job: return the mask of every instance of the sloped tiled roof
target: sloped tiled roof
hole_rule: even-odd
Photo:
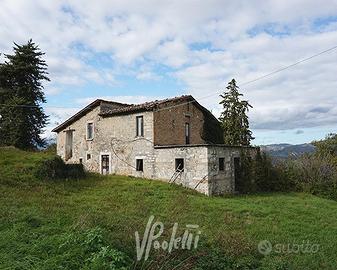
[[[90,111],[98,106],[100,106],[105,109],[116,107],[118,108],[122,107],[131,106],[128,104],[120,103],[118,102],[108,101],[100,99],[97,99],[91,103],[75,114],[58,126],[53,129],[52,132],[58,132],[65,128],[77,120]]]
[[[149,102],[147,102],[139,104],[130,104],[127,106],[122,107],[118,108],[113,108],[105,110],[104,110],[99,114],[102,116],[108,116],[112,115],[129,113],[133,112],[142,111],[149,111],[159,107],[168,103],[180,101],[194,101],[194,98],[190,95],[185,95],[177,97],[160,100],[157,100]]]
[[[197,102],[191,95],[185,95],[177,97],[170,98],[137,104],[128,104],[98,99],[91,103],[74,115],[58,126],[51,131],[58,132],[64,129],[90,111],[100,105],[100,111],[99,115],[105,117],[116,115],[132,113],[144,111],[149,111],[157,109],[167,109],[171,106],[175,106],[180,104],[184,104],[190,102],[197,106],[201,110],[205,113],[216,119],[212,113],[204,107]]]

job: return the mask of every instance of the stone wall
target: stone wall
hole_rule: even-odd
[[[153,112],[144,112],[103,118],[102,119],[100,124],[101,128],[101,139],[97,142],[97,146],[101,153],[107,152],[111,154],[111,172],[126,175],[143,176],[141,177],[152,178],[153,176],[153,157],[154,153],[153,144]],[[136,117],[143,115],[144,125],[144,137],[136,137]],[[143,159],[144,165],[144,173],[135,170],[136,164],[136,159]]]
[[[155,171],[154,175],[156,179],[161,179],[167,181],[171,178],[175,170],[175,158],[183,158],[185,164],[184,171],[181,175],[175,182],[176,183],[196,190],[207,195],[220,195],[235,192],[235,182],[234,157],[240,157],[240,151],[242,148],[238,147],[205,145],[195,146],[191,145],[189,146],[156,147],[155,152]],[[224,171],[219,170],[219,158],[224,158]],[[246,151],[255,153],[255,148],[246,148]]]
[[[175,181],[176,184],[180,184],[187,187],[194,189],[198,185],[197,189],[196,190],[205,194],[209,195],[208,186],[208,166],[207,147],[205,146],[195,147],[191,146],[185,147],[173,147],[165,148],[156,147],[155,152],[155,167],[154,178],[159,179],[166,181],[169,181],[175,172],[175,159],[180,158],[184,158],[184,170]],[[198,184],[203,178],[204,180],[202,183]]]
[[[208,148],[208,159],[209,181],[209,185],[210,193],[214,195],[218,195],[228,193],[234,193],[235,189],[234,162],[234,157],[240,157],[240,153],[239,149],[228,147],[216,146],[212,146]],[[224,170],[222,171],[219,170],[219,159],[224,157]]]
[[[86,169],[93,172],[100,172],[100,158],[103,153],[110,156],[110,173],[114,173],[139,176],[153,178],[153,157],[154,153],[153,142],[153,113],[149,112],[137,113],[104,118],[99,115],[99,107],[97,107],[69,126],[64,130],[59,132],[57,138],[57,153],[65,160],[65,144],[66,130],[73,130],[73,157],[65,162],[70,163],[78,163],[82,159],[83,164]],[[136,137],[136,116],[143,115],[144,119],[144,137]],[[94,137],[91,141],[86,139],[86,127],[88,122],[94,123]],[[138,159],[144,158],[144,173],[135,171],[137,157]],[[91,157],[88,161],[87,157],[88,153]]]
[[[194,189],[207,195],[231,193],[235,192],[234,158],[240,156],[241,147],[228,147],[221,145],[191,145],[169,146],[154,146],[154,113],[150,111],[110,117],[103,117],[99,116],[100,107],[98,106],[70,125],[64,130],[59,132],[57,138],[57,153],[65,160],[65,139],[67,130],[73,130],[73,157],[66,161],[68,163],[78,163],[81,159],[86,170],[101,173],[101,154],[109,155],[110,165],[110,169],[109,173],[113,173],[121,175],[130,175],[140,177],[169,181],[175,172],[175,160],[178,158],[184,158],[184,170],[175,181],[175,183]],[[136,117],[142,115],[144,120],[144,137],[136,137]],[[88,121],[94,124],[94,136],[92,140],[87,140],[86,135],[86,130]],[[143,172],[136,170],[136,159],[143,159]],[[224,171],[219,171],[219,158],[224,158],[225,163]],[[246,148],[249,151],[255,148]]]
[[[80,157],[87,169],[93,171],[97,171],[98,161],[94,163],[95,159],[90,160],[86,163],[86,154],[91,153],[95,151],[95,142],[99,140],[100,126],[99,127],[100,116],[99,118],[100,107],[98,106],[90,111],[85,115],[78,120],[74,122],[65,129],[57,133],[57,154],[65,160],[65,151],[66,135],[66,131],[73,130],[73,153],[72,158],[66,161],[69,163],[79,163]],[[93,140],[86,140],[86,126],[88,122],[94,122],[94,136]]]

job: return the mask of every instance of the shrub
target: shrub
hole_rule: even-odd
[[[131,260],[126,254],[107,245],[106,234],[104,230],[99,227],[95,227],[86,231],[80,232],[73,232],[66,234],[59,248],[59,257],[60,261],[56,263],[60,269],[80,269],[95,270],[93,269],[102,270],[127,270],[131,264]]]
[[[67,178],[76,179],[84,178],[85,177],[85,173],[84,168],[82,164],[66,164],[66,172]]]
[[[125,254],[120,251],[113,249],[108,246],[104,246],[94,253],[93,252],[91,256],[87,261],[87,269],[94,270],[102,270],[106,269],[113,270],[124,270],[129,269],[127,266],[128,262],[127,262]]]
[[[259,150],[254,156],[248,155],[244,152],[241,152],[241,165],[239,178],[241,178],[236,182],[240,183],[239,191],[243,193],[265,192],[278,191],[288,191],[294,189],[294,185],[289,178],[285,177],[282,172],[283,168],[282,169],[277,165],[273,164],[271,158],[265,153],[261,154]]]
[[[66,178],[66,165],[63,160],[60,157],[56,156],[55,157],[48,159],[45,160],[40,163],[36,171],[36,177],[42,179],[61,179]]]
[[[287,181],[294,183],[295,189],[299,191],[310,193],[316,195],[321,195],[328,198],[337,199],[337,169],[336,158],[333,154],[318,152],[320,153],[308,154],[304,155],[299,158],[295,160],[289,160],[280,164],[280,166],[283,172],[281,177],[289,179]]]
[[[322,196],[333,199],[337,199],[337,158],[334,152],[330,149],[332,146],[327,150],[326,144],[315,153],[305,154],[295,159],[291,158],[284,160],[280,160],[272,162],[271,158],[264,153],[260,154],[259,151],[254,157],[241,153],[240,181],[239,179],[241,193],[268,192],[278,191],[282,192],[295,191],[304,192]]]
[[[54,157],[45,160],[41,162],[36,170],[35,175],[37,178],[42,179],[52,180],[55,179],[63,179],[67,178],[72,179],[77,179],[85,177],[85,172],[82,164],[65,164],[63,160],[58,156],[54,156]]]

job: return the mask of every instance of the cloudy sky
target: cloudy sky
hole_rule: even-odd
[[[220,112],[218,93],[225,89],[226,83],[234,77],[242,86],[241,91],[254,107],[249,114],[255,138],[254,144],[287,143],[300,143],[322,138],[328,133],[337,131],[337,50],[333,50],[292,68],[253,83],[244,84],[249,81],[337,45],[337,1],[294,0],[290,1],[218,1],[214,0],[202,1],[176,0],[164,1],[148,1],[104,0],[90,1],[0,0],[0,52],[6,53],[11,52],[12,42],[24,43],[32,38],[46,54],[45,58],[49,66],[51,82],[44,86],[48,102],[44,106],[51,118],[49,130],[89,102],[98,97],[118,101],[134,103],[186,94],[191,94],[216,115]]]

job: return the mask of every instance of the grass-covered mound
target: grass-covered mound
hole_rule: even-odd
[[[118,176],[108,176],[90,175],[84,179],[69,181],[45,181],[34,178],[34,166],[51,155],[47,153],[29,153],[10,148],[0,149],[0,269],[122,269],[126,266],[132,269],[319,269],[334,269],[337,264],[337,202],[301,193],[252,195],[222,198],[218,197],[210,198],[181,187],[156,181]],[[136,254],[135,231],[140,231],[141,238],[150,215],[155,215],[155,220],[163,222],[165,227],[164,238],[169,239],[174,222],[178,222],[180,235],[184,230],[186,224],[199,224],[201,231],[199,246],[195,251],[180,251],[170,254],[153,250],[148,261],[135,263]],[[279,244],[283,245],[308,243],[320,245],[317,253],[273,252],[265,256],[258,252],[257,246],[260,241],[267,239],[274,245]]]

